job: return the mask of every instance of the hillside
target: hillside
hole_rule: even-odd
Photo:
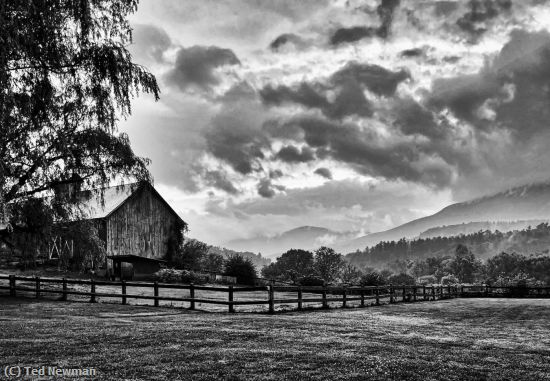
[[[245,258],[250,259],[258,271],[262,268],[270,264],[271,260],[268,258],[263,257],[260,253],[256,254],[252,252],[245,251],[243,252],[239,252],[224,248],[214,246],[210,246],[208,252],[221,255],[226,259],[230,257],[235,255],[239,255]]]
[[[428,239],[426,238],[445,237],[472,234],[481,231],[489,231],[496,232],[494,231],[506,232],[525,229],[529,227],[529,226],[534,227],[544,222],[550,222],[547,218],[546,220],[524,220],[512,222],[505,222],[499,221],[495,222],[489,221],[464,223],[460,224],[441,226],[429,229],[423,232],[419,236],[419,238]]]
[[[442,236],[431,238],[419,238],[408,241],[403,239],[389,242],[381,242],[364,250],[351,253],[346,256],[349,262],[358,267],[371,266],[382,267],[396,261],[423,259],[431,257],[453,256],[458,245],[466,245],[479,259],[487,259],[503,252],[527,255],[549,254],[550,246],[550,227],[548,223],[542,223],[532,228],[502,232],[479,231],[475,233],[448,237]]]
[[[430,229],[441,226],[483,221],[493,221],[512,222],[520,220],[542,220],[547,221],[550,217],[550,183],[546,182],[518,187],[499,193],[465,202],[453,204],[430,216],[420,218],[386,231],[366,235],[335,246],[340,252],[347,253],[363,249],[368,246],[372,246],[381,241],[390,241],[402,238],[413,238]]]
[[[313,250],[323,245],[331,246],[339,242],[344,242],[354,235],[353,234],[336,232],[322,227],[308,226],[303,226],[282,233],[272,237],[258,237],[247,239],[234,240],[226,243],[224,246],[229,247],[234,250],[243,251],[260,252],[264,255],[271,256],[279,255],[290,249],[296,249]]]

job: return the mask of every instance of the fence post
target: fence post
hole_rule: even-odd
[[[485,285],[485,297],[487,297],[489,293],[489,288],[487,287],[489,287],[486,283]]]
[[[362,287],[360,291],[360,295],[361,299],[360,302],[361,307],[364,307],[365,305],[365,291]]]
[[[433,285],[431,286],[432,290],[432,300],[435,301],[436,299],[435,286]]]
[[[61,299],[62,301],[66,301],[67,299],[67,280],[66,278],[62,278],[62,287],[63,291]]]
[[[235,311],[233,303],[233,287],[231,284],[229,287],[228,299],[229,303],[229,311],[230,313],[234,313]]]
[[[413,286],[413,299],[415,303],[417,300],[417,286],[415,286],[417,285]]]
[[[91,296],[90,299],[90,303],[96,303],[96,294],[95,296],[96,290],[96,285],[94,279],[92,279],[90,280],[91,288],[91,293],[90,291]]]
[[[426,299],[426,285],[423,285],[422,295],[424,302]]]
[[[298,286],[298,310],[302,310],[303,308],[303,304],[302,300],[303,298],[302,291],[302,287],[300,286]]]
[[[127,304],[127,299],[126,295],[127,293],[126,286],[126,282],[123,280],[121,280],[122,294],[122,304],[125,305]]]
[[[376,286],[375,292],[376,300],[376,305],[380,305],[379,288],[379,286]]]
[[[440,284],[439,289],[440,299],[443,299],[443,289],[444,289],[442,284]]]
[[[40,296],[40,277],[38,276],[36,276],[35,280],[35,284],[36,298],[39,298]]]
[[[406,300],[406,287],[407,286],[403,285],[402,294],[402,301],[405,302]]]
[[[269,312],[270,314],[274,313],[274,292],[273,285],[269,285],[268,288],[268,294],[269,308]]]
[[[464,285],[461,284],[461,288],[460,295],[462,297],[464,297]]]
[[[390,304],[395,302],[393,297],[394,293],[394,289],[392,284],[389,285],[390,299]]]
[[[447,288],[448,294],[448,298],[451,298],[451,285],[449,284]]]
[[[195,288],[194,284],[190,284],[190,290],[189,288],[190,294],[190,300],[191,298],[190,305],[189,309],[194,310],[195,308]]]
[[[159,291],[158,282],[156,281],[154,281],[154,306],[157,307],[159,306]]]
[[[15,275],[10,275],[9,278],[10,296],[15,297],[16,295],[16,282]]]
[[[328,308],[327,295],[327,287],[325,286],[323,286],[322,295],[322,308],[326,309]]]
[[[347,287],[346,289],[345,285],[342,291],[342,308],[346,308],[347,304]]]

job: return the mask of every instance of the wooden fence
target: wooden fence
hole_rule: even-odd
[[[38,298],[48,295],[59,295],[59,300],[68,300],[69,296],[88,297],[90,302],[96,302],[100,298],[119,299],[122,304],[128,304],[129,299],[153,301],[153,306],[159,306],[161,302],[182,302],[187,304],[189,309],[195,309],[197,303],[227,306],[228,312],[235,312],[235,306],[254,305],[267,306],[268,312],[274,313],[276,305],[295,305],[299,311],[312,304],[317,304],[324,308],[335,306],[347,307],[354,305],[363,307],[369,304],[377,305],[402,301],[412,302],[434,300],[457,297],[459,290],[456,286],[399,286],[339,287],[263,286],[254,287],[209,286],[138,282],[121,281],[117,282],[93,280],[60,279],[9,275],[0,275],[0,290],[11,296],[30,296]],[[185,291],[186,295],[172,296],[160,295],[166,289],[174,292]],[[148,290],[147,294],[128,293],[128,288],[136,288]],[[245,300],[236,298],[241,294],[248,294]],[[197,295],[201,290],[206,297]],[[107,288],[106,292],[97,289]]]
[[[502,287],[494,287],[483,285],[427,285],[350,287],[261,286],[255,287],[209,286],[138,282],[86,280],[32,277],[9,275],[0,275],[0,292],[13,297],[20,296],[29,296],[37,298],[59,294],[59,300],[68,300],[69,296],[96,302],[99,298],[119,300],[126,305],[130,299],[152,301],[153,305],[158,307],[163,302],[180,302],[193,311],[198,303],[223,306],[230,312],[235,312],[235,307],[249,305],[266,306],[269,313],[275,312],[277,305],[295,305],[299,311],[307,307],[318,307],[325,308],[339,306],[344,307],[374,305],[402,302],[431,301],[460,297],[550,297],[550,287],[526,288]],[[128,292],[128,288],[146,290],[141,294]],[[172,295],[161,295],[169,290]],[[237,298],[246,293],[246,298]]]

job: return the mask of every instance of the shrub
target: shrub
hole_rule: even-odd
[[[459,279],[455,276],[451,274],[449,275],[443,276],[440,283],[443,285],[452,285],[457,284],[459,283]]]
[[[370,272],[365,274],[361,277],[359,282],[361,286],[378,286],[383,285],[387,282],[385,278],[380,273],[376,271],[375,271]]]
[[[317,276],[309,275],[303,277],[298,280],[299,284],[303,286],[323,286],[325,282],[322,278],[321,278]]]
[[[183,270],[180,279],[182,283],[186,283],[203,284],[207,283],[208,279],[208,277],[204,275],[198,274],[192,271]]]
[[[153,275],[153,279],[159,282],[166,283],[172,283],[181,282],[182,272],[181,270],[172,269],[166,268],[168,269],[161,269],[155,273]]]
[[[153,275],[153,279],[159,282],[164,283],[190,283],[203,284],[207,282],[207,277],[188,270],[165,269],[161,269]]]
[[[433,275],[426,275],[418,278],[417,283],[421,285],[424,285],[437,284],[437,278]]]
[[[411,285],[415,284],[415,279],[411,276],[405,273],[399,273],[401,274],[396,274],[391,276],[388,280],[390,284],[397,285]]]

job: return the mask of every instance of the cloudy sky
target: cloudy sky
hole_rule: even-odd
[[[469,1],[375,0],[349,1],[309,0],[143,0],[132,20],[134,31],[133,57],[157,76],[162,92],[159,103],[143,95],[134,102],[132,116],[120,125],[129,134],[136,153],[152,159],[151,171],[158,189],[190,225],[190,236],[220,245],[233,239],[275,234],[302,225],[320,226],[339,231],[371,232],[383,230],[437,211],[448,204],[503,190],[511,186],[550,179],[550,32],[550,3],[543,0],[475,0]]]

